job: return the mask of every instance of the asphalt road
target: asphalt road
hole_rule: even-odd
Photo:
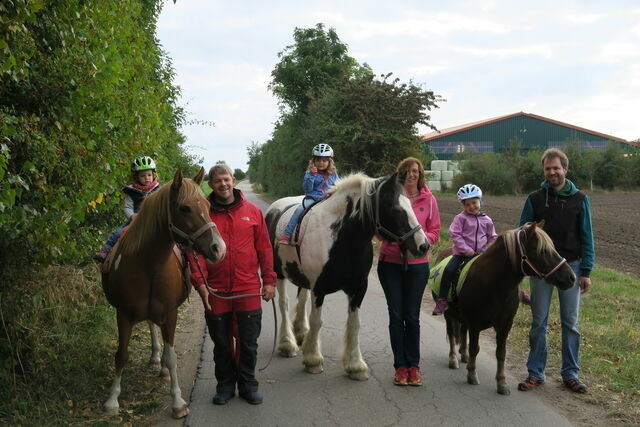
[[[347,306],[346,296],[341,293],[329,295],[325,300],[321,335],[325,366],[324,373],[316,375],[304,373],[300,356],[288,360],[276,354],[268,369],[256,373],[264,399],[263,405],[251,406],[237,396],[225,406],[215,406],[210,402],[215,390],[212,344],[204,330],[204,345],[190,404],[191,412],[184,425],[195,426],[225,425],[230,426],[433,426],[446,425],[491,426],[518,425],[555,426],[572,425],[568,419],[544,403],[539,395],[545,389],[524,393],[516,390],[518,378],[508,377],[511,396],[497,395],[494,377],[496,365],[488,339],[484,342],[478,360],[480,385],[473,386],[466,383],[466,371],[464,363],[459,370],[448,370],[448,346],[443,318],[430,316],[433,304],[428,296],[423,303],[421,339],[423,387],[399,387],[392,384],[393,366],[387,326],[388,318],[385,299],[374,269],[369,277],[369,289],[361,308],[361,347],[363,355],[371,369],[369,381],[351,381],[344,373],[340,360]],[[274,323],[271,305],[264,304],[263,331],[259,340],[258,367],[268,360],[273,341]],[[240,183],[240,187],[248,197],[262,207],[267,206],[252,194],[248,183]],[[293,297],[295,290],[291,287],[288,294]],[[518,375],[526,375],[524,367]]]

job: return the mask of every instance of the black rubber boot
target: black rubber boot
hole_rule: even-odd
[[[255,377],[255,369],[257,361],[257,350],[258,346],[257,341],[261,331],[261,327],[262,309],[252,311],[236,313],[238,323],[239,341],[238,390],[241,397],[251,404],[262,404],[263,398],[258,391],[258,382]]]
[[[213,399],[213,403],[219,405],[226,404],[229,400],[235,396],[235,392],[237,377],[237,371],[232,356],[231,325],[232,313],[224,313],[222,314],[206,314],[205,317],[210,335],[213,341],[214,345],[213,355],[215,367],[215,376],[217,381],[216,394]]]

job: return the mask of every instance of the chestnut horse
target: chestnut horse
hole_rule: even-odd
[[[112,261],[102,276],[102,284],[105,295],[110,304],[115,307],[118,329],[118,347],[115,357],[115,378],[111,387],[110,396],[104,406],[107,413],[116,414],[119,409],[118,401],[122,372],[128,358],[128,345],[134,324],[146,320],[160,327],[164,343],[164,350],[162,356],[163,373],[171,378],[172,414],[174,418],[182,418],[189,413],[187,405],[181,396],[177,375],[177,358],[173,347],[178,307],[187,297],[190,289],[184,279],[181,261],[174,253],[174,242],[182,243],[202,254],[210,262],[218,262],[225,256],[226,247],[209,215],[209,203],[204,197],[199,185],[204,177],[203,168],[193,180],[184,178],[181,169],[176,172],[173,181],[147,197],[129,228],[106,262]],[[159,344],[154,332],[155,327],[151,326],[153,352],[151,362],[158,362]]]
[[[456,296],[445,311],[446,327],[450,346],[449,357],[449,368],[457,369],[459,365],[456,353],[456,345],[460,346],[459,350],[463,362],[467,362],[467,382],[471,384],[479,384],[476,369],[476,357],[479,351],[479,334],[483,330],[493,327],[496,333],[496,351],[497,365],[496,380],[498,393],[508,395],[510,391],[505,380],[504,364],[506,353],[506,343],[519,303],[519,284],[525,276],[536,275],[564,291],[575,284],[576,276],[565,260],[557,252],[550,238],[542,229],[543,223],[529,223],[522,227],[502,233],[495,242],[473,261]],[[438,263],[431,273],[429,283],[432,289],[434,280],[443,272],[447,260],[440,262],[442,256],[438,256]],[[467,352],[467,331],[469,336],[468,353]],[[437,295],[433,292],[434,300]]]

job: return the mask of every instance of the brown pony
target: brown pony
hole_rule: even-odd
[[[493,327],[496,333],[496,351],[497,365],[496,380],[498,393],[508,395],[510,391],[505,380],[504,364],[506,353],[506,343],[519,303],[519,284],[525,276],[535,275],[564,290],[574,285],[576,276],[565,260],[557,252],[550,238],[542,229],[543,223],[530,223],[520,228],[504,232],[498,238],[471,266],[460,291],[445,311],[446,327],[450,346],[449,357],[449,368],[455,369],[459,367],[456,351],[456,345],[460,346],[459,350],[462,362],[467,362],[467,382],[471,384],[479,384],[476,369],[476,357],[479,351],[479,334],[483,330]],[[444,268],[441,262],[432,271],[430,278],[436,277]],[[447,254],[441,253],[436,262],[440,262]],[[467,331],[469,336],[468,354],[467,351]]]
[[[181,396],[177,375],[176,353],[173,348],[178,306],[188,297],[189,288],[184,279],[181,261],[174,253],[174,242],[182,243],[202,254],[210,262],[218,262],[225,256],[226,247],[209,215],[209,203],[204,197],[199,185],[204,177],[203,168],[193,180],[184,177],[181,170],[176,171],[173,181],[147,197],[131,225],[110,255],[112,262],[102,277],[103,290],[109,303],[116,308],[118,331],[118,349],[115,355],[115,378],[112,385],[109,398],[104,405],[107,412],[115,415],[119,409],[118,401],[122,372],[128,358],[128,347],[133,325],[141,321],[148,320],[151,328],[153,351],[151,362],[159,364],[159,347],[152,324],[160,326],[165,346],[162,356],[162,374],[169,375],[171,380],[172,414],[174,418],[182,418],[189,413],[187,405]]]

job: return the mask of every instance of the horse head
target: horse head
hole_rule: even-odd
[[[563,257],[557,252],[551,239],[543,229],[544,221],[537,223],[530,223],[525,225],[521,230],[517,231],[516,239],[521,252],[521,268],[524,274],[535,276],[546,281],[551,284],[556,286],[561,290],[565,290],[571,288],[575,283],[576,277],[574,272]]]
[[[379,179],[374,202],[374,212],[376,233],[389,241],[398,243],[402,251],[409,254],[409,258],[420,258],[425,256],[430,246],[425,234],[415,215],[410,201],[404,193],[398,174],[394,173],[391,177]]]
[[[205,257],[209,262],[220,262],[226,254],[226,246],[215,224],[211,220],[209,214],[210,204],[203,194],[200,185],[204,177],[204,169],[202,168],[193,180],[184,177],[181,169],[177,170],[171,185],[170,201],[168,207],[169,229],[174,240],[191,247]]]

